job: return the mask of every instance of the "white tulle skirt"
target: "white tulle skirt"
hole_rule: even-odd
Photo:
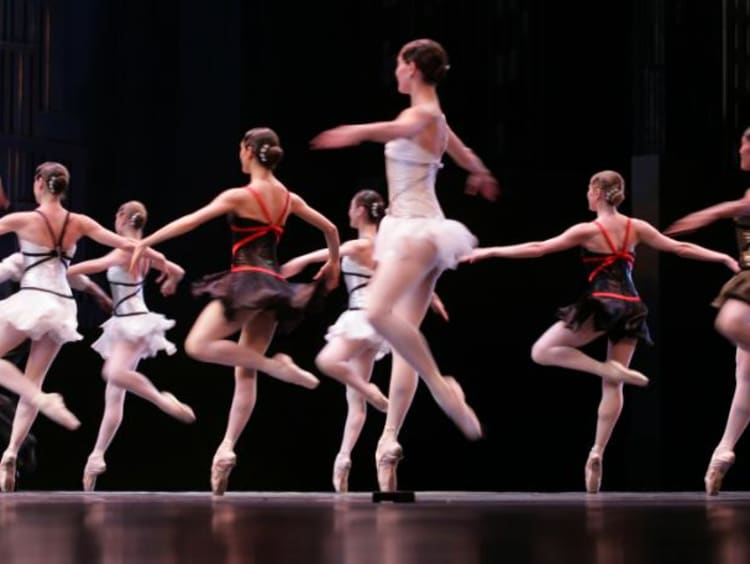
[[[431,242],[437,247],[438,255],[438,267],[442,270],[455,268],[462,257],[468,255],[477,244],[477,239],[463,224],[457,221],[443,218],[403,218],[386,215],[383,219],[379,227],[375,245],[375,260],[380,260],[393,253],[399,254],[404,247],[404,243],[410,240],[427,240]]]
[[[156,313],[150,312],[145,314],[119,317],[112,317],[101,325],[103,330],[102,335],[90,346],[105,359],[109,358],[116,343],[124,341],[132,343],[142,343],[144,347],[140,358],[152,357],[161,351],[165,351],[169,356],[177,352],[174,344],[165,338],[165,332],[173,327],[176,322]]]
[[[77,341],[83,338],[77,331],[77,306],[74,299],[66,298],[47,292],[32,290],[20,290],[0,302],[0,324],[6,323],[25,334],[32,340],[38,340],[46,336],[61,344],[68,342]]]
[[[326,341],[329,341],[336,337],[340,337],[353,340],[365,340],[373,348],[378,350],[374,359],[378,360],[382,358],[390,352],[390,347],[383,337],[378,334],[366,318],[366,314],[364,310],[347,310],[341,314],[335,323],[329,327],[325,336]]]

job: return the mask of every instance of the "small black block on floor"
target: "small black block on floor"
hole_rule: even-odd
[[[413,491],[394,491],[392,492],[373,492],[372,499],[374,503],[386,502],[403,503],[415,503],[415,495]]]

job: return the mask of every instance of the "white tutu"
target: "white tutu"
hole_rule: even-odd
[[[376,361],[382,358],[390,352],[390,347],[386,340],[378,333],[366,319],[366,314],[364,310],[347,310],[340,315],[335,323],[329,327],[325,336],[326,341],[330,341],[335,337],[341,337],[354,340],[364,340],[368,342],[372,348],[378,349],[375,357]]]
[[[37,340],[46,336],[61,344],[68,342],[77,341],[83,338],[77,331],[77,307],[74,299],[62,297],[52,293],[28,289],[22,289],[0,302],[0,323],[6,323],[26,334],[31,340]]]
[[[437,246],[439,270],[455,269],[460,259],[470,253],[477,244],[477,239],[463,224],[457,221],[443,218],[404,218],[385,215],[379,227],[375,244],[375,261],[380,260],[389,254],[394,253],[398,254],[404,248],[404,242],[411,240],[428,240]]]
[[[90,346],[106,360],[111,355],[113,346],[119,342],[126,341],[134,343],[140,342],[145,345],[140,358],[152,357],[162,350],[171,355],[176,352],[176,346],[165,338],[165,332],[173,327],[175,322],[158,313],[149,312],[141,315],[121,316],[114,316],[101,325],[103,330],[102,335]]]

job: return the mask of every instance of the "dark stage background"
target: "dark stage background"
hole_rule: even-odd
[[[439,178],[439,194],[447,215],[466,223],[488,245],[545,238],[588,218],[585,196],[589,175],[607,167],[623,172],[630,190],[622,209],[663,228],[685,212],[740,195],[748,181],[737,172],[737,141],[748,121],[748,12],[743,1],[636,0],[616,3],[495,0],[488,2],[373,0],[306,3],[261,0],[252,2],[0,0],[0,173],[16,209],[30,208],[33,168],[43,160],[60,160],[72,169],[70,207],[111,226],[118,204],[130,199],[143,200],[151,211],[149,230],[206,203],[222,189],[243,183],[237,156],[238,141],[247,128],[268,124],[280,134],[286,154],[277,176],[338,224],[343,240],[353,235],[345,223],[350,196],[362,186],[384,190],[382,146],[374,144],[323,153],[309,151],[308,142],[318,131],[337,124],[392,118],[408,101],[396,93],[393,71],[398,48],[407,40],[427,35],[443,43],[451,58],[451,73],[439,92],[451,125],[499,176],[503,199],[494,205],[462,195],[465,174],[447,159]],[[437,288],[452,316],[447,325],[431,314],[422,326],[445,373],[457,375],[488,433],[482,442],[468,444],[421,388],[400,438],[407,456],[400,469],[400,486],[419,490],[582,490],[584,462],[593,437],[600,383],[594,377],[532,364],[528,354],[533,341],[553,320],[554,308],[572,301],[583,284],[576,250],[535,260],[486,262],[445,273]],[[640,250],[637,281],[649,306],[656,347],[638,349],[632,364],[653,378],[648,389],[626,389],[626,407],[606,454],[605,490],[699,490],[711,450],[721,435],[733,388],[733,348],[713,331],[711,300],[730,273],[721,266],[656,255]],[[233,382],[230,369],[192,361],[182,352],[145,361],[140,366],[154,381],[194,406],[199,421],[184,427],[136,397],[128,400],[124,424],[108,454],[108,470],[97,485],[114,490],[207,490],[211,456],[223,433]],[[239,463],[230,484],[232,490],[327,490],[345,415],[344,388],[323,376],[319,389],[307,391],[261,377],[257,408],[237,449]],[[79,301],[82,342],[66,345],[53,366],[45,387],[62,392],[84,426],[72,434],[42,419],[36,423],[39,469],[18,484],[25,489],[78,489],[85,459],[94,441],[104,400],[99,357],[89,348],[104,317],[85,296]],[[176,297],[164,300],[151,286],[146,296],[152,309],[178,320],[171,338],[180,345],[203,302],[189,296],[190,280],[225,268],[229,258],[227,225],[218,220],[159,248],[189,272]],[[311,368],[325,330],[344,306],[344,288],[333,294],[326,312],[271,345]],[[373,411],[353,458],[352,490],[375,489],[374,448],[385,417]],[[281,248],[282,259],[323,246],[322,236],[298,220],[291,220]],[[731,225],[723,221],[687,239],[734,253]],[[745,440],[737,447],[738,462],[725,484],[730,489],[750,488],[750,448]],[[77,259],[96,257],[106,250],[90,242],[80,246]],[[374,380],[387,388],[389,359],[378,364]],[[4,237],[3,252],[13,251],[15,239]],[[604,342],[590,348],[603,356]]]

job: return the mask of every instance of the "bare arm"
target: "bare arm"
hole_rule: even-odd
[[[321,249],[304,254],[289,260],[281,266],[281,273],[286,278],[294,276],[311,264],[326,262],[329,257],[329,253],[328,249]],[[362,250],[363,240],[353,240],[340,244],[340,256],[351,256],[356,254]]]
[[[129,251],[133,249],[136,243],[133,240],[123,237],[105,228],[100,224],[91,218],[81,214],[75,214],[80,226],[82,234],[94,240],[99,243],[110,247],[123,249]]]
[[[473,262],[490,258],[536,258],[548,254],[565,250],[583,244],[595,234],[596,228],[592,223],[582,223],[571,227],[561,234],[557,236],[543,241],[522,243],[514,245],[479,248],[475,249],[469,256],[464,258],[463,261]]]
[[[742,199],[725,202],[691,213],[679,219],[670,225],[663,233],[672,235],[692,231],[714,222],[720,219],[750,214],[750,190],[748,190]]]
[[[326,286],[330,289],[335,288],[338,284],[338,280],[340,271],[339,264],[340,254],[338,230],[334,224],[323,215],[306,204],[302,198],[295,194],[291,194],[291,204],[290,208],[291,212],[310,224],[320,229],[323,233],[327,244],[328,258],[325,264],[316,275],[315,280],[324,275],[327,280]]]
[[[352,125],[345,125],[324,131],[311,140],[311,148],[316,149],[330,149],[356,145],[365,141],[384,143],[397,138],[410,138],[415,136],[436,119],[434,114],[422,108],[415,106],[403,110],[394,120]]]
[[[119,264],[123,264],[126,256],[123,251],[115,250],[101,257],[72,264],[68,269],[68,276],[73,277],[80,275],[98,273],[106,270],[110,267]]]
[[[740,270],[738,263],[734,258],[724,253],[718,252],[690,243],[673,239],[662,234],[648,223],[641,220],[634,220],[638,237],[640,241],[656,250],[673,253],[681,257],[698,260],[722,263],[735,272]]]
[[[0,263],[0,282],[4,282],[9,280],[18,281],[21,279],[23,272],[23,256],[21,252],[16,252],[3,259]]]
[[[162,273],[157,280],[160,285],[160,290],[163,296],[168,296],[173,295],[176,291],[177,286],[184,276],[185,270],[178,264],[165,259],[164,262],[160,264],[154,264],[154,268],[158,270]]]
[[[497,181],[494,176],[481,160],[450,128],[447,147],[447,152],[456,163],[459,166],[469,172],[465,192],[470,195],[480,195],[490,201],[496,200],[499,194],[499,190]]]

